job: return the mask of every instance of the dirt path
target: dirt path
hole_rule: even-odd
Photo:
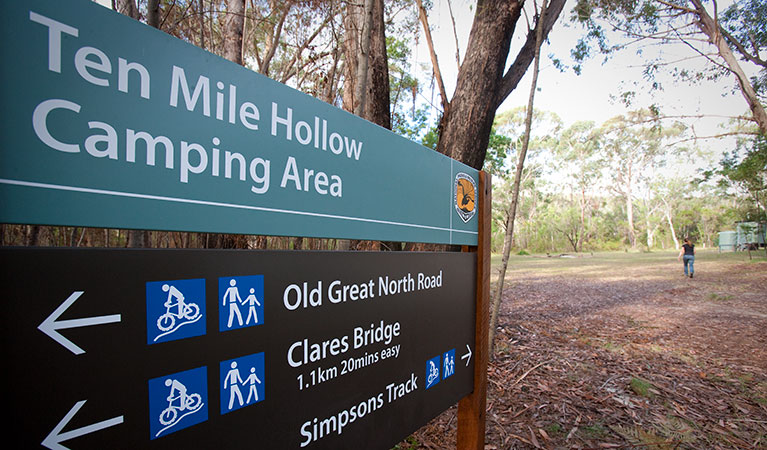
[[[680,263],[648,260],[647,264],[591,261],[560,266],[554,261],[518,269],[509,275],[496,341],[497,356],[489,368],[488,415],[486,449],[545,448],[745,448],[767,448],[767,263],[699,261],[695,279],[683,278]],[[400,444],[400,448],[455,448],[455,407],[414,434],[410,444]]]

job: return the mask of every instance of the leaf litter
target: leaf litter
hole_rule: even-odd
[[[495,340],[496,353],[488,368],[488,389],[485,449],[598,449],[602,448],[647,449],[767,449],[767,263],[710,264],[696,261],[696,279],[682,278],[676,263],[633,265],[622,275],[601,276],[587,275],[573,267],[552,271],[520,268],[509,275]],[[397,447],[403,449],[455,449],[458,407],[454,406],[428,423]]]

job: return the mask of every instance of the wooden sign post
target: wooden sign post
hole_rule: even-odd
[[[491,176],[482,171],[479,176],[478,203],[478,214],[479,226],[478,242],[476,247],[464,248],[464,251],[475,251],[477,255],[475,342],[474,388],[473,393],[460,400],[458,410],[458,425],[457,448],[461,450],[484,450],[485,440],[487,381],[487,369],[489,358],[489,320],[491,256],[490,246],[491,232],[492,189]]]

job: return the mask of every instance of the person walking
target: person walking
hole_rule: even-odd
[[[689,277],[693,279],[694,269],[694,263],[695,255],[694,244],[692,244],[689,238],[685,238],[684,243],[680,252],[677,259],[683,261],[684,267],[684,274],[687,278],[689,272]]]

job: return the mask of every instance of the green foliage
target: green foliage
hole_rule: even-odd
[[[722,176],[720,183],[724,186],[734,187],[748,194],[753,206],[744,211],[743,219],[750,220],[766,220],[765,209],[767,205],[767,138],[763,136],[757,136],[751,140],[741,140],[733,153],[727,153],[721,162],[717,173]],[[741,159],[738,154],[745,149],[745,156]]]
[[[506,136],[496,133],[495,128],[491,132],[483,169],[495,176],[506,175],[510,169],[506,164],[508,156],[508,152],[512,144],[512,139]]]
[[[748,43],[752,50],[758,54],[758,52],[767,48],[767,0],[740,0],[729,6],[719,17],[721,26],[727,30],[739,43]]]
[[[419,448],[419,443],[416,437],[411,435],[406,438],[404,442],[396,445],[392,450],[413,450]]]
[[[638,395],[642,397],[648,398],[652,398],[654,395],[652,391],[653,387],[649,381],[636,377],[632,377],[630,383],[630,387],[633,392]]]
[[[389,68],[390,90],[390,99],[392,115],[392,131],[402,136],[431,148],[436,148],[437,138],[436,130],[432,124],[434,119],[432,107],[425,105],[419,105],[417,99],[421,88],[417,77],[409,71],[410,64],[412,43],[409,37],[395,36],[389,33],[386,39]]]
[[[422,107],[411,112],[407,111],[395,110],[392,116],[392,131],[402,136],[412,140],[418,142],[425,133],[428,133],[430,117],[428,107]]]
[[[698,27],[699,18],[695,12],[694,5],[688,2],[669,2],[657,0],[578,0],[570,18],[571,22],[581,24],[586,32],[571,51],[574,71],[579,75],[585,61],[597,54],[603,55],[606,61],[620,51],[633,46],[644,67],[644,77],[652,91],[664,89],[656,75],[665,69],[676,80],[687,83],[697,83],[704,80],[714,80],[731,74],[728,69],[708,56],[701,58],[711,52],[706,44],[709,40]],[[764,99],[767,76],[767,64],[760,56],[767,48],[767,0],[738,0],[719,14],[720,25],[727,31],[726,40],[732,51],[743,56],[743,62],[756,65],[760,73],[751,82]],[[643,43],[653,45],[679,45],[693,56],[709,62],[702,67],[693,68],[670,61],[663,56],[645,57]]]
[[[578,122],[563,130],[547,113],[537,112],[530,154],[523,173],[515,225],[514,252],[545,253],[612,251],[630,248],[627,194],[634,209],[634,226],[638,242],[649,251],[672,247],[684,236],[693,237],[700,248],[714,245],[718,232],[732,228],[734,222],[739,219],[738,206],[744,203],[737,193],[726,195],[722,187],[706,183],[692,183],[690,179],[678,176],[677,168],[686,163],[690,149],[668,147],[666,141],[679,139],[686,131],[680,124],[662,120],[653,108],[629,113],[600,125],[590,122]],[[494,135],[485,169],[493,171],[492,251],[501,252],[513,183],[513,167],[524,108],[505,113],[496,118]],[[631,192],[625,190],[630,175]]]
[[[436,127],[432,127],[427,131],[422,140],[421,144],[432,149],[436,149],[437,144],[438,140],[438,133]]]

